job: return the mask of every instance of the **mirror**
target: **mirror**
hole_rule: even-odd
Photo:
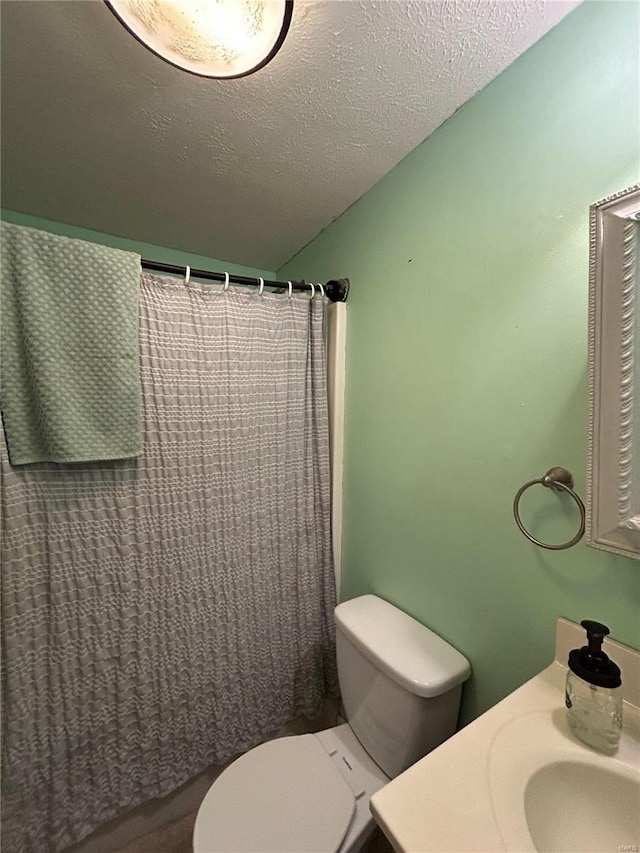
[[[640,303],[640,183],[593,204],[590,209],[589,386],[589,435],[586,502],[587,518],[586,535],[589,546],[640,559]]]

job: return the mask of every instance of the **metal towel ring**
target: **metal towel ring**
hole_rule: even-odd
[[[524,484],[518,491],[514,499],[513,508],[514,517],[519,528],[528,539],[540,547],[551,550],[562,550],[573,546],[581,539],[585,531],[585,506],[581,499],[573,489],[574,482],[571,472],[561,467],[552,467],[542,478],[532,480]],[[564,491],[571,495],[580,510],[581,520],[579,531],[572,539],[562,544],[552,545],[541,542],[532,536],[524,526],[520,518],[518,507],[521,496],[528,488],[536,484],[541,484],[556,491]]]

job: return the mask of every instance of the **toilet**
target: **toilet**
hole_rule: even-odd
[[[322,732],[279,738],[258,746],[238,758],[213,782],[198,811],[193,834],[193,853],[358,853],[375,826],[369,807],[370,797],[381,787],[455,733],[463,681],[471,674],[468,659],[423,625],[375,595],[365,595],[339,604],[335,610],[338,674],[347,722]]]

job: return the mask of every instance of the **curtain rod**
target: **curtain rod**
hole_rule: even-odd
[[[331,302],[346,302],[351,281],[347,278],[329,280],[324,286],[325,293]],[[187,270],[186,266],[165,263],[144,259],[142,259],[142,269],[175,274],[182,276],[186,275]],[[226,280],[226,273],[192,268],[190,268],[190,276],[222,283]],[[260,284],[261,278],[251,277],[229,274],[229,283],[244,286],[255,286]],[[281,282],[270,280],[264,280],[265,287],[287,290],[290,282]],[[292,289],[297,291],[310,290],[310,282],[302,281],[291,281]]]

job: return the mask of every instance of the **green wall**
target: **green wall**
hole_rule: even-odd
[[[343,274],[352,277],[348,319],[343,571],[342,598],[373,591],[423,621],[469,657],[475,674],[465,690],[462,721],[474,718],[552,660],[556,617],[603,620],[620,641],[640,648],[640,562],[590,549],[582,543],[568,551],[548,552],[530,544],[517,529],[512,516],[512,500],[519,486],[557,464],[572,470],[580,494],[585,495],[587,375],[588,204],[639,180],[639,5],[625,2],[584,3],[457,113],[280,271],[279,278],[305,277],[321,281]],[[574,535],[579,520],[569,501],[538,487],[523,498],[523,515],[538,536],[559,542]]]
[[[138,253],[144,258],[161,262],[182,265],[187,264],[195,268],[223,271],[239,275],[254,276],[272,279],[276,276],[272,271],[262,270],[216,259],[193,254],[93,231],[65,223],[61,223],[13,211],[1,209],[0,218],[16,224],[40,229],[64,236],[86,240],[108,246]]]

